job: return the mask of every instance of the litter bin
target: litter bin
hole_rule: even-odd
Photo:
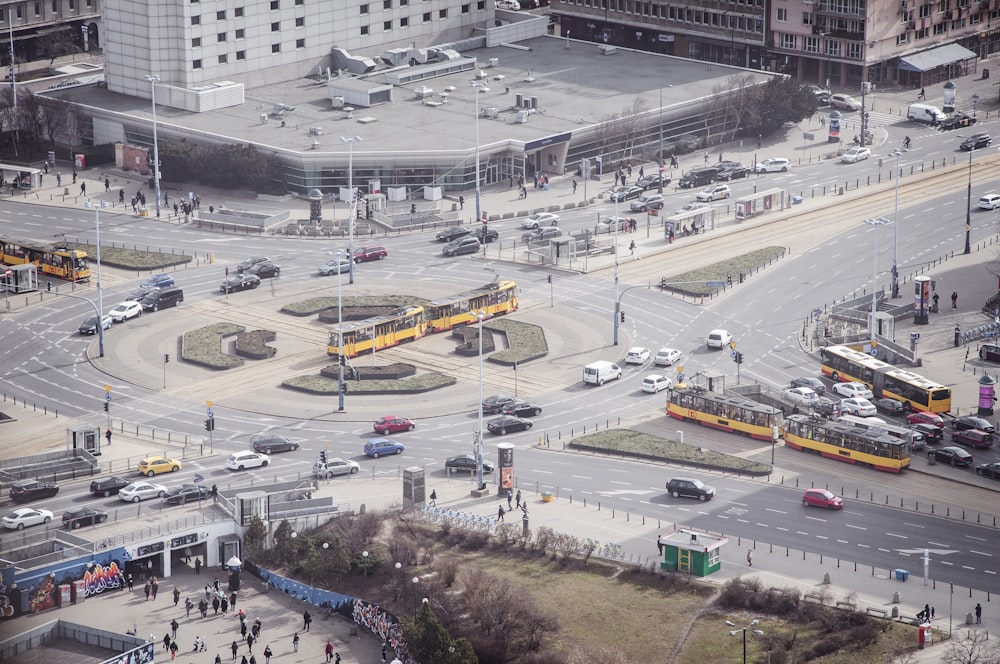
[[[554,501],[555,496],[553,492],[546,491],[541,493],[541,497],[542,501],[546,503]]]
[[[934,452],[930,451],[929,453],[928,451],[928,461],[929,465],[936,465],[936,457]]]
[[[902,569],[898,568],[894,570],[895,579],[899,581],[904,582],[908,579],[909,571]]]

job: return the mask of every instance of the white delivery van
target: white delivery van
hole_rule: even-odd
[[[618,365],[609,361],[598,361],[585,366],[583,372],[583,382],[589,384],[603,385],[606,381],[620,379],[622,371]]]
[[[909,120],[936,125],[946,119],[946,115],[938,108],[932,105],[920,103],[914,103],[909,105],[907,112],[907,119]]]

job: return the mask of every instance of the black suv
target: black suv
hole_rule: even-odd
[[[90,491],[93,495],[107,497],[117,493],[131,482],[117,476],[113,476],[99,480],[92,481],[90,485]]]
[[[465,237],[471,234],[472,231],[469,228],[460,226],[456,226],[443,229],[436,234],[436,240],[443,242],[451,242],[456,239]]]
[[[736,179],[745,178],[749,176],[751,172],[750,168],[736,162],[723,162],[717,166],[717,172],[716,179],[720,181],[728,181]]]
[[[699,168],[693,169],[684,174],[677,182],[678,188],[691,188],[704,186],[710,184],[716,179],[718,172],[717,168],[711,167]]]
[[[481,247],[480,241],[474,237],[463,237],[448,243],[442,250],[442,254],[446,256],[455,256],[465,254],[473,254],[478,252]]]
[[[992,139],[990,135],[985,133],[979,133],[971,136],[964,140],[960,145],[960,149],[964,151],[969,151],[987,147],[992,144]]]
[[[260,284],[260,278],[253,274],[247,273],[243,273],[229,276],[220,286],[220,292],[226,293],[229,292],[236,292],[244,290],[257,288]]]
[[[243,261],[237,265],[236,269],[238,273],[241,273],[247,271],[255,265],[266,262],[270,262],[269,257],[255,256]]]
[[[265,262],[256,264],[248,270],[249,274],[257,276],[259,279],[277,277],[280,275],[280,268],[272,262]]]
[[[185,484],[169,489],[163,500],[169,504],[184,504],[190,501],[206,500],[209,495],[209,491],[200,485],[192,484]]]
[[[484,225],[479,227],[474,236],[482,243],[490,243],[499,239],[499,234],[497,230],[488,228],[488,227]]]
[[[649,191],[653,189],[659,189],[661,181],[663,188],[667,188],[672,180],[669,177],[661,175],[647,175],[637,180],[636,185],[640,187],[645,191]]]
[[[922,434],[927,443],[935,444],[943,441],[944,437],[942,429],[934,425],[919,423],[917,424],[909,425],[909,429]]]
[[[55,496],[58,492],[59,488],[56,484],[37,480],[22,480],[13,484],[10,489],[9,495],[12,500],[17,503],[21,503],[43,498]]]
[[[269,455],[275,452],[281,452],[294,451],[299,448],[299,443],[282,436],[261,434],[251,437],[251,445],[254,452],[261,453]]]
[[[712,487],[701,482],[700,480],[682,477],[669,479],[665,487],[671,495],[676,498],[682,496],[696,498],[703,502],[711,499],[716,494],[716,490]]]

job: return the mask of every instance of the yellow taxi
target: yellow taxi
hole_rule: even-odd
[[[180,470],[182,466],[181,462],[172,459],[161,457],[151,457],[141,461],[138,465],[137,469],[139,473],[149,477],[159,474],[170,472],[176,472]]]

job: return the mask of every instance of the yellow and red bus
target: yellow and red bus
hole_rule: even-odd
[[[371,318],[361,321],[347,323],[342,326],[343,342],[343,356],[351,358],[363,353],[381,350],[398,344],[415,340],[424,336],[428,330],[423,307],[412,306],[401,308],[390,314]],[[327,352],[331,356],[337,356],[341,354],[338,343],[340,332],[331,330]]]
[[[939,413],[949,412],[951,404],[951,389],[904,369],[898,369],[863,352],[844,346],[831,346],[821,349],[821,372],[836,381],[856,381],[868,385],[876,398],[889,397],[901,401],[907,409]]]
[[[883,431],[856,426],[848,422],[828,420],[817,416],[796,414],[786,418],[784,435],[785,445],[793,449],[813,452],[825,457],[848,463],[869,466],[879,471],[899,473],[910,465],[910,446],[906,440],[894,437]]]
[[[35,264],[41,273],[76,282],[88,280],[90,275],[86,252],[63,245],[50,245],[33,241],[17,240],[4,237],[0,239],[0,262],[7,265]]]
[[[675,388],[669,389],[666,415],[677,419],[695,421],[705,426],[732,433],[739,433],[752,438],[769,441],[778,434],[783,421],[782,410],[746,398],[723,395],[695,387]]]
[[[459,326],[478,322],[477,312],[485,312],[487,316],[501,315],[516,311],[518,304],[516,293],[516,282],[508,280],[500,280],[476,289],[465,292],[443,299],[433,301],[425,306],[426,315],[429,331],[433,333],[449,330]]]

